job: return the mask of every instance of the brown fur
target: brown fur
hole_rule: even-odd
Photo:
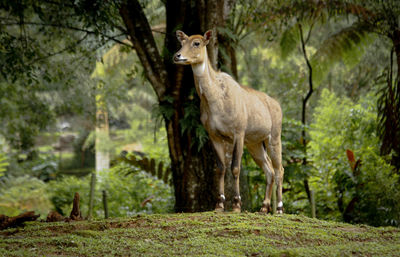
[[[282,197],[283,168],[281,162],[281,135],[282,113],[279,103],[267,95],[251,88],[239,85],[230,75],[213,69],[208,59],[206,47],[212,35],[211,31],[206,32],[204,36],[196,35],[188,37],[181,31],[177,31],[177,36],[182,45],[181,49],[174,55],[175,64],[191,65],[193,70],[196,89],[201,101],[200,105],[201,121],[207,131],[215,149],[220,163],[218,170],[219,174],[219,199],[215,210],[224,210],[224,177],[226,168],[230,168],[235,178],[235,184],[234,211],[240,211],[241,207],[239,184],[240,163],[243,151],[243,146],[246,145],[254,160],[265,172],[267,185],[265,198],[261,211],[266,212],[270,211],[270,201],[274,179],[277,184],[277,200],[281,203]],[[227,165],[227,160],[231,160],[231,163]],[[277,209],[281,212],[282,208]]]

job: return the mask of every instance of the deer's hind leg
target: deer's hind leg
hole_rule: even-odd
[[[284,174],[284,170],[282,164],[282,149],[280,137],[278,140],[272,141],[267,146],[267,148],[268,154],[271,159],[272,164],[274,171],[276,187],[277,203],[277,211],[278,215],[283,213],[282,191],[283,180]]]
[[[266,178],[266,188],[265,197],[263,203],[263,205],[260,211],[263,212],[267,213],[271,211],[272,211],[271,204],[271,198],[274,179],[274,169],[273,169],[271,164],[271,160],[268,158],[267,153],[262,142],[254,145],[247,145],[247,147],[252,157],[258,166],[264,171]]]

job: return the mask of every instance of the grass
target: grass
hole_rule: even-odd
[[[400,229],[391,227],[376,228],[363,225],[352,225],[343,223],[331,222],[294,215],[273,216],[256,213],[245,213],[239,214],[206,212],[206,213],[150,215],[139,215],[131,218],[65,223],[49,223],[31,222],[24,228],[0,231],[0,256],[182,256],[400,256]]]

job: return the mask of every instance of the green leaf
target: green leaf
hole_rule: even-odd
[[[299,42],[299,35],[297,25],[296,23],[295,25],[287,28],[282,35],[280,42],[281,58],[286,59],[295,49]]]
[[[365,25],[361,23],[356,23],[351,26],[345,28],[329,37],[322,43],[320,47],[311,58],[310,62],[313,68],[314,73],[314,84],[317,88],[336,63],[342,62],[350,69],[358,64],[364,54],[367,47],[375,38],[372,34],[370,34]]]

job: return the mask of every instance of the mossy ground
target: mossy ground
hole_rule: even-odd
[[[32,222],[24,228],[10,229],[0,232],[0,256],[182,256],[400,256],[400,229],[391,227],[377,228],[361,225],[353,225],[342,223],[331,222],[294,215],[273,216],[256,213],[245,213],[239,214],[206,212],[206,213],[150,215],[141,215],[129,218],[93,221],[48,223]]]

